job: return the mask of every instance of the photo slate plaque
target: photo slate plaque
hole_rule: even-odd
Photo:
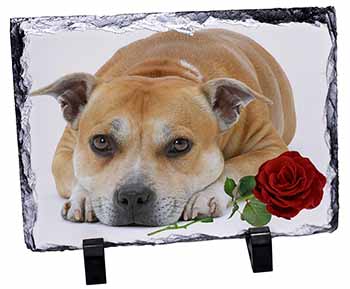
[[[242,238],[249,227],[269,226],[272,236],[298,236],[334,231],[338,224],[338,139],[337,135],[336,20],[334,7],[184,12],[170,13],[128,14],[112,16],[80,16],[11,18],[11,41],[25,243],[29,249],[36,251],[73,249],[81,248],[83,238],[104,238],[108,246],[156,244],[234,238]]]

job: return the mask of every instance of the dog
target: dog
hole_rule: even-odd
[[[112,226],[132,225],[159,226],[203,216],[221,217],[227,211],[230,198],[224,192],[224,183],[227,176],[237,181],[243,176],[256,174],[261,164],[285,152],[295,133],[296,119],[292,89],[285,73],[271,54],[252,39],[238,33],[221,29],[207,29],[189,35],[173,31],[157,33],[121,48],[93,75],[86,73],[75,73],[64,76],[46,87],[35,91],[32,95],[52,95],[59,103],[67,125],[57,146],[52,165],[52,171],[59,195],[67,199],[62,210],[63,219],[75,222],[99,222]]]

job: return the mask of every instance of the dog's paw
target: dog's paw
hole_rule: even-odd
[[[185,207],[183,215],[183,219],[186,221],[198,217],[208,217],[206,216],[218,217],[224,215],[227,209],[230,199],[224,192],[224,185],[220,180],[205,189],[193,195]]]
[[[84,193],[81,192],[79,193],[71,196],[71,197],[68,201],[64,203],[61,213],[63,218],[66,220],[74,222],[97,222],[98,220],[97,219],[90,200],[88,196]]]

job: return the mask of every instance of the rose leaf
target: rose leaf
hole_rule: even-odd
[[[252,193],[252,191],[256,185],[255,177],[253,176],[245,176],[240,179],[239,186],[239,191],[241,196],[245,196]]]
[[[229,195],[232,199],[233,197],[233,191],[237,185],[236,184],[234,180],[232,178],[226,177],[225,183],[224,186],[224,190],[227,195]]]
[[[263,226],[270,222],[272,216],[271,215],[266,209],[266,205],[255,198],[254,198],[250,200],[249,200],[245,206],[242,213],[241,218],[241,219],[246,221],[250,224],[254,226],[259,227]]]

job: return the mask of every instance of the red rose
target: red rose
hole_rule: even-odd
[[[323,188],[326,183],[326,177],[320,173],[308,158],[303,158],[298,152],[290,151],[282,154],[278,157],[264,163],[259,169],[258,175],[256,177],[256,186],[253,192],[256,198],[265,203],[268,211],[273,215],[289,219],[297,215],[303,208],[310,209],[317,207],[321,202],[323,195]]]

